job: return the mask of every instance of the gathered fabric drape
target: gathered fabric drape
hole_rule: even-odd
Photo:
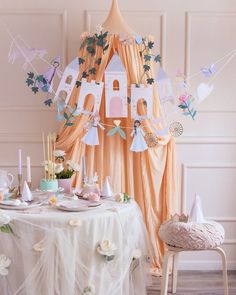
[[[89,175],[94,172],[98,173],[100,186],[106,176],[110,176],[112,185],[114,192],[125,192],[134,197],[141,208],[150,238],[152,262],[153,269],[160,270],[164,251],[164,245],[160,240],[158,236],[158,230],[161,223],[170,217],[174,207],[176,194],[175,172],[175,144],[173,138],[169,135],[159,138],[158,145],[143,152],[136,153],[129,150],[133,139],[130,135],[133,129],[125,128],[127,140],[122,139],[118,133],[112,136],[107,136],[107,131],[113,127],[106,127],[104,131],[99,128],[99,146],[89,146],[84,144],[81,139],[85,133],[85,125],[88,119],[87,115],[81,115],[76,118],[73,127],[66,127],[62,126],[58,134],[57,149],[61,149],[65,151],[68,159],[81,163],[81,157],[85,155],[86,159],[87,173]],[[102,49],[98,48],[95,58],[102,57],[102,61],[97,70],[95,78],[97,82],[103,81],[105,69],[111,58],[114,52],[117,52],[125,67],[127,72],[128,84],[128,96],[130,96],[130,85],[134,83],[139,83],[140,79],[143,75],[143,60],[140,55],[141,45],[135,44],[123,44],[116,35],[108,35],[109,48],[103,56]],[[154,84],[153,91],[153,117],[156,118],[162,116],[162,111],[156,87]],[[99,113],[102,123],[114,125],[113,120],[115,119],[105,117],[105,89],[104,89]],[[121,121],[121,126],[132,127],[134,121],[131,117],[130,109],[130,105],[128,105],[128,118],[119,118]],[[75,87],[70,98],[70,105],[73,107],[77,102],[80,89]],[[151,132],[152,128],[149,119],[142,121],[142,127],[145,132]],[[74,185],[81,186],[82,178],[81,172],[74,178]],[[92,100],[89,99],[85,101],[85,109],[91,111],[93,106]],[[88,67],[90,62],[89,57],[80,68],[80,74]],[[145,104],[138,104],[139,112],[145,112]],[[82,48],[79,53],[79,57],[86,55],[86,48]],[[154,77],[152,68],[150,74]],[[161,128],[160,123],[156,128]],[[142,83],[146,83],[144,78]]]

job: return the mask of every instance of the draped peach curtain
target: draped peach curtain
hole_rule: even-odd
[[[172,137],[168,136],[159,139],[159,144],[154,148],[150,148],[144,152],[138,153],[134,153],[129,150],[133,139],[130,135],[133,129],[125,129],[128,140],[124,140],[117,134],[110,137],[106,135],[110,127],[103,131],[98,127],[100,146],[88,146],[80,141],[85,132],[84,128],[89,116],[82,115],[75,119],[75,126],[61,128],[57,142],[57,148],[66,151],[68,158],[81,163],[81,156],[86,155],[87,173],[89,176],[91,172],[97,172],[99,176],[101,186],[103,179],[107,176],[111,176],[113,190],[116,192],[126,192],[135,198],[142,211],[149,235],[151,243],[152,263],[154,269],[160,269],[161,267],[164,250],[164,245],[159,239],[158,234],[158,230],[161,223],[168,218],[173,210],[176,195],[175,172],[175,145]],[[96,81],[99,82],[104,79],[104,71],[114,52],[117,52],[123,63],[126,69],[128,78],[128,86],[132,83],[138,83],[143,73],[143,61],[139,53],[140,49],[140,45],[134,44],[130,45],[121,43],[117,36],[111,34],[108,38],[109,48],[106,53],[102,58],[102,62],[98,69],[96,76]],[[113,125],[113,119],[105,117],[105,92],[104,90],[100,110],[101,123]],[[154,85],[153,117],[157,117],[161,116],[161,108],[157,92]],[[133,121],[130,115],[130,107],[129,105],[128,118],[121,118],[121,126],[133,127]],[[70,105],[73,106],[78,100],[79,88],[75,88],[70,99]],[[151,132],[150,122],[146,120],[142,124],[145,132]],[[80,173],[74,181],[76,186],[81,186],[82,177]],[[88,111],[92,109],[92,104],[90,100],[86,100],[85,107]],[[87,68],[89,61],[86,61],[81,67],[80,72]],[[86,47],[79,52],[79,56],[84,56],[86,53]],[[96,58],[100,57],[102,53],[98,47]],[[128,87],[128,95],[130,95],[130,88]],[[145,108],[144,104],[138,107]]]

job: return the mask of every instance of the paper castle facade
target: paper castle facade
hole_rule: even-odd
[[[134,119],[140,120],[144,119],[148,119],[152,118],[153,102],[153,90],[152,86],[145,86],[144,84],[140,84],[137,88],[135,84],[131,84],[131,117]],[[142,100],[146,102],[146,107],[145,105],[146,110],[146,114],[140,114],[139,110],[138,109],[138,104],[140,100]]]
[[[105,97],[106,105],[106,117],[110,118],[123,117],[127,117],[128,106],[127,99],[127,74],[124,66],[117,53],[115,53],[111,59],[105,71],[105,89],[106,99]]]
[[[65,69],[62,76],[61,80],[56,92],[54,99],[54,101],[57,101],[63,99],[65,104],[67,104],[70,98],[72,92],[77,80],[79,73],[79,67],[78,58],[75,58]]]
[[[96,84],[95,80],[91,80],[91,82],[86,82],[88,81],[84,78],[83,77],[79,95],[77,109],[78,113],[93,114],[95,114],[99,112],[101,101],[103,89],[103,82],[97,83]],[[92,95],[94,99],[94,103],[92,112],[90,112],[86,111],[84,107],[87,98]]]

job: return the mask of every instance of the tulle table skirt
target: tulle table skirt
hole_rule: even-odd
[[[0,253],[11,259],[11,263],[8,268],[8,275],[0,275],[0,295],[80,295],[85,294],[108,295],[146,295],[147,253],[147,237],[142,215],[136,203],[133,201],[129,204],[120,204],[112,202],[106,207],[83,212],[64,212],[49,208],[43,208],[41,213],[28,211],[29,212],[3,211],[14,219],[10,223],[14,234],[0,232]],[[97,246],[102,240],[108,240],[116,246],[113,260],[107,261],[105,256],[98,253]]]

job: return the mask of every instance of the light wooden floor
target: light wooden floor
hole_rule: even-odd
[[[179,271],[178,276],[177,292],[176,295],[223,295],[223,280],[222,275],[220,271]],[[148,287],[147,295],[160,295],[160,278],[156,277],[152,277],[152,285]],[[236,271],[228,271],[229,289],[229,295],[236,295]],[[171,277],[169,277],[169,284],[171,280]]]

